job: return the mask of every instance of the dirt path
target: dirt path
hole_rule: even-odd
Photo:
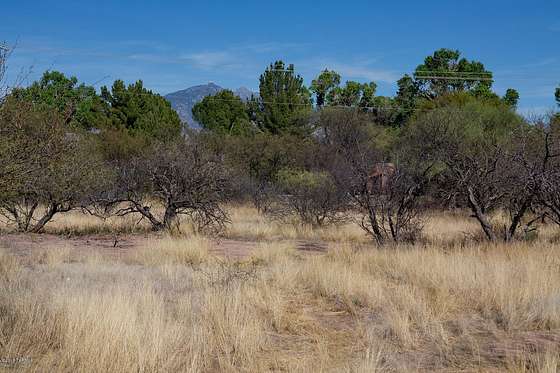
[[[84,251],[84,253],[97,253],[108,256],[123,257],[129,255],[139,249],[149,247],[150,243],[161,238],[161,235],[149,234],[122,235],[118,236],[108,235],[90,235],[70,237],[48,234],[32,234],[11,233],[7,234],[0,234],[0,246],[19,255],[27,255],[34,251],[57,248],[68,248],[74,250]],[[236,259],[242,259],[250,256],[262,241],[226,239],[213,239],[214,245],[212,253],[221,256]],[[297,249],[310,254],[325,252],[328,246],[326,243],[301,240],[280,242],[293,243]]]

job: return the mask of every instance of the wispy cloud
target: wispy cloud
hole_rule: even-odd
[[[233,53],[229,51],[225,50],[223,51],[207,51],[194,53],[182,54],[180,56],[181,59],[187,62],[189,62],[198,67],[206,69],[211,69],[219,67],[224,67],[233,65],[237,65],[239,62],[239,58]]]
[[[256,53],[262,53],[281,52],[297,50],[298,49],[309,48],[312,44],[308,43],[282,42],[269,42],[265,43],[260,43],[244,44],[232,47],[233,50],[242,51],[250,51]]]
[[[365,80],[393,84],[396,80],[400,78],[400,74],[393,70],[384,68],[376,65],[377,59],[362,59],[349,62],[341,62],[337,60],[329,58],[321,58],[319,59],[313,59],[305,60],[295,66],[301,66],[303,72],[307,74],[317,74],[320,70],[327,69],[336,71],[342,76],[343,80]]]
[[[555,23],[554,23],[548,27],[548,30],[554,32],[560,32],[560,21],[559,21]]]
[[[392,71],[388,70],[361,65],[343,64],[334,64],[331,68],[339,72],[343,76],[348,78],[359,79],[364,79],[372,81],[378,81],[388,83],[393,83],[399,78],[397,74]]]

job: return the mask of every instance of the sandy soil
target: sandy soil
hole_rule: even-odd
[[[70,237],[48,234],[26,234],[10,233],[8,234],[0,234],[0,246],[22,256],[28,255],[32,252],[44,249],[61,248],[67,248],[121,258],[128,256],[136,250],[148,247],[153,240],[157,240],[160,236],[154,234],[116,235],[90,235]],[[212,252],[217,255],[235,259],[242,259],[248,257],[261,242],[227,239],[213,239],[214,245]],[[296,241],[285,241],[293,244],[299,250],[306,253],[313,254],[325,252],[328,245],[323,242],[298,240]]]

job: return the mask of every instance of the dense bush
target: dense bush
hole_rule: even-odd
[[[379,127],[369,121],[369,117],[355,110],[339,109],[332,109],[321,112],[318,122],[320,127],[320,138],[323,145],[323,159],[331,176],[339,188],[344,191],[353,203],[354,210],[361,215],[359,226],[378,243],[410,241],[417,239],[422,227],[420,216],[419,198],[425,183],[428,166],[424,169],[415,169],[409,166],[403,158],[390,172],[385,166],[394,154],[394,139],[388,129]],[[372,183],[378,175],[382,178],[379,187],[373,187]],[[376,168],[384,170],[380,175],[373,174]]]
[[[0,213],[20,231],[40,232],[44,227],[56,214],[83,207],[87,200],[100,189],[105,187],[107,169],[89,136],[69,130],[59,113],[35,106],[29,102],[11,99],[0,110],[0,164],[3,165],[0,170]]]
[[[314,226],[321,226],[339,223],[348,220],[347,212],[349,208],[349,197],[346,191],[336,185],[330,174],[323,171],[300,171],[285,169],[278,172],[276,184],[279,192],[269,210],[269,214],[273,217],[286,220],[296,216],[302,223]]]
[[[439,170],[445,192],[454,196],[469,208],[489,240],[497,240],[500,236],[506,240],[512,239],[524,218],[535,201],[539,178],[538,174],[542,161],[539,156],[540,148],[534,137],[540,129],[530,128],[522,118],[505,105],[477,100],[471,98],[463,102],[455,101],[417,116],[409,125],[403,139],[403,144],[417,161],[434,167]],[[491,223],[490,213],[499,209],[508,210],[511,220],[505,228]]]
[[[155,143],[148,147],[140,154],[115,163],[117,176],[113,189],[100,195],[97,202],[117,215],[137,214],[148,221],[154,230],[170,229],[179,226],[179,215],[186,215],[198,230],[221,230],[228,221],[228,217],[222,205],[228,195],[228,178],[220,161],[204,149],[202,145],[191,139],[180,139],[169,143]]]

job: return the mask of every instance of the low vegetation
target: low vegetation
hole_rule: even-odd
[[[553,372],[560,367],[559,310],[557,283],[560,279],[560,253],[554,231],[536,241],[511,244],[468,243],[460,239],[477,228],[460,214],[426,217],[429,237],[425,243],[373,250],[366,239],[358,242],[333,241],[319,254],[303,250],[289,237],[263,235],[261,242],[240,259],[229,259],[216,252],[216,241],[202,237],[152,237],[120,258],[79,248],[39,247],[26,256],[7,249],[0,250],[1,327],[0,352],[19,371],[249,371],[342,371],[355,372],[394,371],[505,370],[523,372]],[[456,226],[456,233],[436,228],[443,219]],[[352,225],[330,227],[343,237]],[[253,217],[240,209],[231,216]],[[237,220],[238,228],[248,221]]]

